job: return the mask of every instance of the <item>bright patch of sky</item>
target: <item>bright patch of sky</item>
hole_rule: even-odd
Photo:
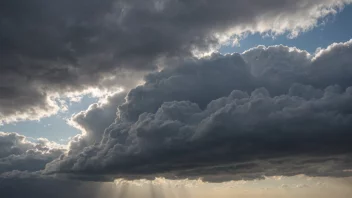
[[[69,137],[72,137],[80,132],[79,130],[67,124],[66,120],[70,118],[74,114],[85,110],[92,104],[97,102],[98,98],[91,97],[87,95],[88,96],[83,96],[81,100],[77,102],[66,101],[68,105],[68,110],[66,111],[50,117],[44,118],[38,121],[24,121],[16,123],[6,124],[0,127],[0,131],[9,132],[16,132],[23,135],[27,137],[36,138],[43,137],[55,142],[62,143],[66,143]]]
[[[220,53],[230,53],[239,52],[239,53],[259,45],[265,45],[267,46],[280,44],[306,50],[311,53],[315,52],[317,48],[325,48],[329,45],[335,42],[344,42],[350,40],[352,37],[352,26],[349,21],[352,19],[352,6],[347,6],[343,11],[335,16],[332,16],[327,19],[324,19],[324,24],[308,32],[304,33],[293,39],[290,39],[285,36],[279,36],[274,39],[270,37],[264,37],[258,34],[250,35],[239,42],[240,46],[225,46],[220,49]],[[68,111],[46,118],[44,118],[39,121],[26,121],[0,126],[0,131],[9,132],[16,132],[25,135],[25,136],[34,138],[43,137],[55,142],[63,143],[67,142],[68,138],[80,133],[79,130],[67,124],[66,120],[74,114],[87,109],[89,105],[98,101],[98,99],[92,97],[84,96],[80,102],[69,103]]]

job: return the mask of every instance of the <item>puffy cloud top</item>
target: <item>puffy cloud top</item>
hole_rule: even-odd
[[[27,140],[26,137],[20,135],[16,133],[8,133],[0,132],[0,173],[16,170],[23,171],[38,171],[43,169],[47,163],[58,157],[63,154],[65,149],[61,146],[55,143],[51,142],[46,139],[38,139],[36,143],[33,143]]]
[[[351,58],[350,60],[352,40],[345,43],[334,44],[314,55],[297,49],[283,46],[257,47],[240,54],[221,55],[216,54],[200,59],[187,59],[178,66],[148,75],[145,79],[146,83],[130,91],[126,102],[118,107],[118,116],[115,122],[106,129],[100,143],[86,147],[78,154],[70,154],[63,158],[55,160],[47,165],[46,172],[83,173],[97,173],[129,178],[146,178],[157,175],[172,177],[203,177],[208,180],[217,180],[226,179],[260,178],[264,175],[286,175],[305,174],[315,176],[345,176],[349,174],[343,171],[350,166],[352,117],[352,81]]]

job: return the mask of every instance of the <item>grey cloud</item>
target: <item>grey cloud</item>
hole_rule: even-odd
[[[90,145],[100,142],[103,136],[104,131],[107,127],[113,123],[116,118],[117,114],[117,107],[125,102],[125,98],[127,93],[124,91],[115,94],[111,96],[107,97],[106,102],[102,103],[97,103],[93,104],[86,110],[72,116],[71,120],[75,126],[82,130],[83,133],[74,137],[71,141],[69,145],[70,150],[70,154],[74,153],[79,152],[84,148]]]
[[[343,170],[351,165],[351,157],[347,155],[343,155],[331,157],[322,156],[318,157],[314,157],[306,155],[302,155],[298,157],[286,157],[267,160],[254,160],[249,162],[220,165],[204,167],[200,167],[196,169],[185,170],[177,171],[177,178],[184,178],[197,179],[201,177],[203,181],[206,181],[214,183],[227,181],[250,180],[261,180],[271,176],[280,176],[284,175],[289,177],[304,174],[310,177],[350,177],[352,174],[344,171]],[[171,174],[172,179],[176,177]]]
[[[24,172],[14,171],[0,175],[0,192],[2,197],[7,198],[19,198],[23,197],[32,198],[48,198],[46,197],[60,198],[64,197],[71,198],[88,198],[111,197],[117,197],[113,195],[117,193],[112,190],[116,188],[113,183],[84,182],[63,179],[51,177],[46,177],[42,176],[37,173],[32,173]]]
[[[16,133],[8,133],[0,132],[0,173],[6,172],[14,170],[27,171],[38,171],[43,169],[47,163],[57,158],[64,153],[64,149],[57,147],[52,143],[45,139],[40,139],[35,143],[29,142],[25,137],[20,135]]]
[[[135,121],[141,113],[146,112],[154,113],[160,106],[163,102],[187,100],[198,104],[203,109],[210,101],[229,94],[231,91],[237,89],[248,92],[252,92],[255,88],[264,87],[274,96],[287,93],[291,86],[298,83],[312,86],[319,89],[323,89],[330,85],[338,85],[345,89],[351,84],[351,76],[350,60],[352,40],[345,43],[335,44],[315,55],[311,55],[307,52],[295,48],[291,48],[283,46],[272,46],[267,48],[262,46],[248,50],[241,55],[237,54],[228,55],[212,54],[211,56],[201,59],[187,59],[174,68],[167,68],[160,72],[150,74],[145,77],[146,83],[142,86],[137,87],[128,94],[126,103],[119,107],[121,119],[125,119]]]
[[[328,86],[337,84],[343,88],[345,88],[351,85],[351,63],[350,56],[352,52],[351,46],[352,44],[352,40],[342,43],[336,43],[331,45],[326,49],[322,49],[314,55],[312,55],[304,51],[294,48],[290,48],[283,46],[274,46],[266,48],[262,46],[246,51],[242,56],[250,66],[252,74],[260,78],[264,78],[262,83],[270,83],[265,87],[270,87],[270,89],[276,89],[276,91],[285,91],[292,83],[299,82],[299,83],[311,85],[318,88],[324,88]]]
[[[228,174],[234,179],[245,178],[261,178],[265,175],[280,174],[284,175],[305,174],[313,176],[343,176],[348,174],[343,171],[351,165],[351,151],[352,108],[351,104],[352,98],[351,59],[347,58],[351,55],[351,41],[344,43],[334,44],[314,55],[310,55],[306,52],[282,46],[254,48],[242,54],[222,55],[217,54],[201,59],[189,59],[177,67],[167,68],[160,72],[154,73],[146,77],[146,83],[130,91],[126,103],[118,107],[118,117],[114,123],[105,130],[102,141],[98,144],[87,147],[81,153],[57,159],[47,165],[45,171],[49,173],[64,172],[62,173],[104,174],[130,178],[147,178],[154,175],[182,178],[207,176],[208,180],[214,180],[213,176]]]
[[[194,59],[188,59],[180,66],[173,68],[168,68],[158,73],[153,73],[145,77],[146,83],[130,91],[127,97],[127,102],[119,108],[121,119],[136,120],[141,113],[146,112],[155,112],[163,102],[177,100],[188,100],[196,103],[203,107],[212,100],[228,94],[234,89],[251,90],[255,87],[252,77],[246,64],[239,54],[223,56],[219,54],[215,54],[202,60]]]
[[[319,19],[333,13],[344,5],[350,3],[350,0],[279,1],[255,1],[231,0],[213,1],[149,0],[145,1],[105,0],[101,1],[91,0],[60,1],[56,0],[47,1],[43,0],[37,0],[29,2],[21,0],[2,0],[2,5],[0,9],[0,57],[1,61],[0,88],[0,119],[9,122],[24,119],[36,119],[56,113],[58,108],[49,97],[54,93],[58,92],[62,94],[69,91],[79,91],[92,87],[102,87],[125,83],[131,79],[121,77],[120,73],[135,71],[149,71],[155,69],[159,59],[175,57],[192,57],[194,51],[205,52],[217,46],[233,34],[237,35],[247,31],[254,32],[268,32],[275,34],[289,33],[293,35],[314,27]],[[109,82],[105,80],[114,76],[118,76]]]
[[[288,156],[303,157],[326,156],[327,158],[331,155],[350,153],[350,145],[351,137],[350,133],[351,125],[350,104],[352,97],[351,87],[343,93],[336,93],[335,87],[328,87],[321,98],[308,100],[295,96],[283,95],[275,97],[270,97],[266,89],[257,89],[249,96],[240,91],[234,91],[229,97],[219,99],[210,103],[207,109],[201,111],[197,105],[189,102],[176,102],[164,103],[155,114],[141,114],[137,122],[121,129],[121,125],[117,123],[114,130],[110,131],[103,144],[84,151],[75,159],[69,158],[65,161],[59,161],[61,172],[71,168],[75,171],[95,172],[97,169],[103,173],[108,172],[122,176],[132,174],[140,175],[159,174],[174,174],[178,177],[177,170],[192,169],[191,173],[197,174],[197,168],[213,166],[220,164],[241,163],[258,159],[264,160],[277,159]],[[263,168],[260,163],[254,166],[245,165],[245,170],[255,171],[256,166]],[[305,173],[307,167],[297,167],[296,173]],[[344,167],[350,165],[351,161],[343,158]],[[281,168],[289,168],[289,163],[284,160]],[[279,172],[279,168],[275,174],[289,174],[290,172]],[[218,170],[214,169],[208,174],[216,174]],[[332,169],[328,169],[321,174],[328,174]],[[197,176],[203,176],[200,172]]]

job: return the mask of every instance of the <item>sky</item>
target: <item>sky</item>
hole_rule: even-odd
[[[186,1],[180,0],[79,0],[43,1],[1,0],[0,19],[0,193],[6,197],[88,197],[149,198],[198,197],[332,197],[343,198],[352,196],[352,148],[350,144],[352,137],[352,28],[349,24],[352,17],[352,0],[298,0],[294,1],[226,0],[213,1],[203,0]]]
[[[63,112],[47,117],[34,121],[23,121],[12,123],[7,124],[3,124],[0,128],[1,131],[17,132],[28,137],[37,138],[44,137],[53,141],[60,143],[67,142],[69,138],[74,136],[80,132],[78,129],[70,125],[67,120],[74,114],[86,110],[89,106],[89,105],[99,101],[97,100],[99,99],[88,96],[83,96],[79,102],[70,102],[68,99],[66,102],[68,105],[68,109]]]

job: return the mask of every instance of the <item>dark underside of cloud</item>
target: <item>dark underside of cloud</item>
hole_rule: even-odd
[[[65,180],[54,178],[44,177],[26,172],[12,172],[6,175],[0,175],[0,187],[1,197],[8,198],[49,198],[47,197],[56,198],[93,198],[108,197],[112,197],[125,198],[117,195],[113,196],[113,193],[117,194],[118,190],[119,189],[115,189],[116,192],[112,191],[114,184],[105,184],[94,182],[85,182]]]
[[[224,55],[214,54],[207,58],[185,60],[175,67],[145,76],[146,83],[130,91],[124,103],[120,100],[115,122],[103,131],[89,131],[100,141],[83,148],[78,146],[85,137],[70,143],[74,151],[47,164],[45,172],[72,174],[82,178],[100,175],[133,179],[160,176],[171,178],[196,178],[201,177],[209,181],[217,181],[261,178],[265,175],[290,175],[304,174],[312,176],[348,176],[347,170],[352,164],[351,152],[352,128],[352,92],[351,41],[332,45],[313,56],[304,51],[282,46],[258,47],[241,54]]]

